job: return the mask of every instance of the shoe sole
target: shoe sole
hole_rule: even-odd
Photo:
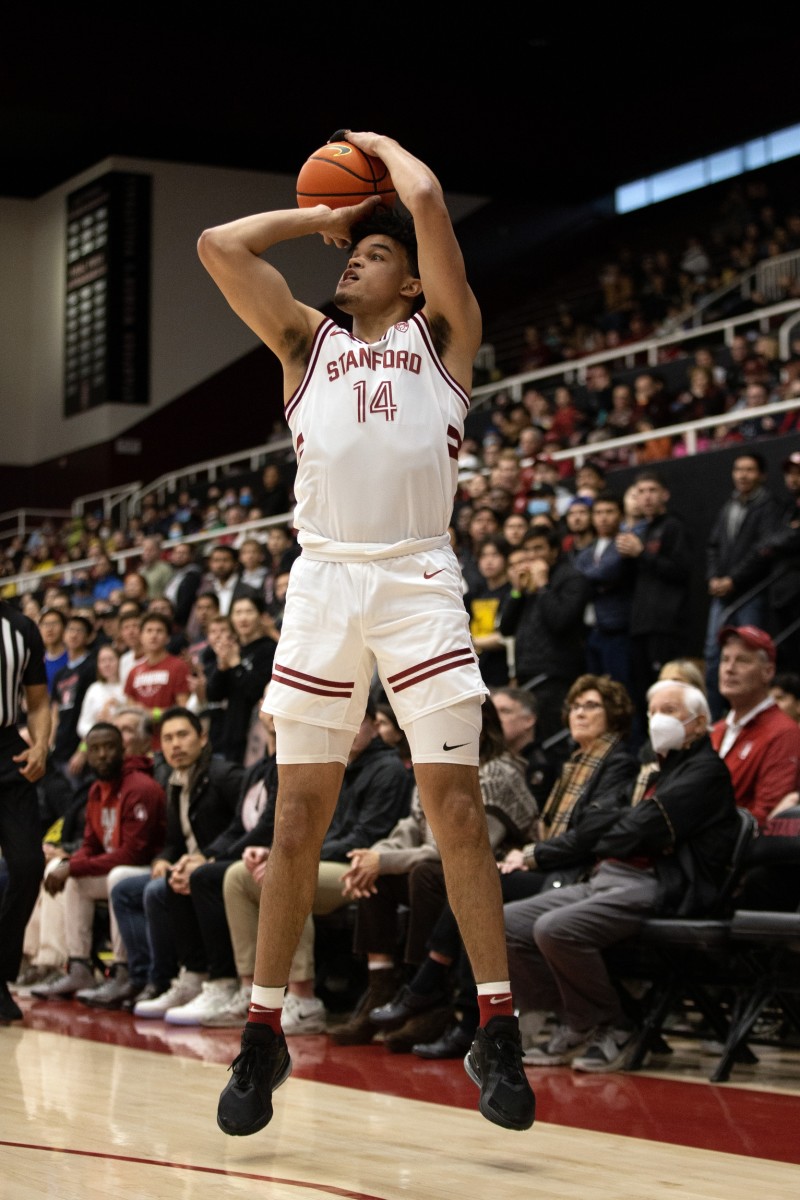
[[[271,1109],[269,1113],[265,1118],[261,1118],[250,1126],[244,1129],[229,1129],[221,1121],[219,1114],[217,1114],[217,1124],[221,1131],[229,1136],[248,1136],[258,1132],[269,1124],[272,1118],[273,1113]],[[292,1070],[292,1061],[288,1058],[286,1070],[272,1086],[272,1094],[286,1081],[291,1074]]]
[[[479,1111],[487,1120],[504,1128],[515,1131],[525,1131],[531,1128],[535,1119],[535,1111],[529,1122],[523,1123],[510,1121],[489,1107],[481,1091],[479,1102]],[[466,1072],[470,1078],[480,1089],[483,1085],[478,1073],[472,1062],[470,1049],[464,1057],[464,1065]]]

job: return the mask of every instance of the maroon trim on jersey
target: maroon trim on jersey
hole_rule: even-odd
[[[456,441],[454,446],[451,441],[448,444],[448,452],[450,457],[457,460],[458,456],[463,440],[458,430],[450,424],[447,428],[447,438]]]
[[[424,314],[420,312],[415,314],[410,318],[418,327],[433,362],[439,372],[449,385],[458,395],[462,401],[467,411],[470,406],[470,399],[469,395],[447,370],[440,358],[433,345],[430,327]]]
[[[302,433],[298,433],[297,442],[295,451],[298,461],[302,455],[304,447],[304,438]]]
[[[354,681],[343,682],[330,680],[320,677],[316,677],[284,666],[276,662],[273,667],[272,682],[279,682],[297,689],[316,694],[343,697],[349,697],[354,687]],[[320,685],[315,688],[312,684]]]
[[[457,650],[445,653],[423,661],[394,675],[386,678],[392,689],[396,693],[433,676],[463,665],[475,663],[475,655],[471,647],[464,647]],[[396,686],[396,681],[405,680]]]
[[[307,366],[303,379],[295,392],[289,399],[285,407],[285,416],[287,420],[299,404],[309,385],[310,380],[317,363],[325,337],[331,329],[340,329],[333,320],[327,318],[320,325],[315,333]]]

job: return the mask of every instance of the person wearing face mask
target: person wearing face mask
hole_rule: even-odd
[[[545,1043],[527,1052],[526,1061],[538,1065],[567,1065],[581,1072],[608,1072],[624,1069],[634,1037],[604,959],[604,949],[636,934],[644,920],[654,915],[698,916],[710,910],[724,877],[737,834],[738,818],[730,773],[713,748],[708,734],[710,711],[702,691],[681,681],[661,680],[648,689],[648,729],[657,762],[643,764],[628,796],[630,803],[619,809],[619,795],[607,794],[592,802],[579,834],[595,863],[586,880],[504,906],[513,998],[522,1016],[535,1010],[556,1013],[557,1027]],[[559,842],[556,838],[547,845],[550,854]]]

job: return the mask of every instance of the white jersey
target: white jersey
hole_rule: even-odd
[[[430,327],[421,313],[395,324],[378,342],[366,344],[327,318],[316,332],[305,377],[285,408],[297,459],[295,525],[304,553],[314,558],[352,561],[393,557],[447,544],[457,479],[458,456],[470,397],[452,377],[433,348]]]

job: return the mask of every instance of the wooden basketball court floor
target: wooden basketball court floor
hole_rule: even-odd
[[[314,1200],[339,1196],[356,1200],[562,1200],[655,1200],[677,1196],[691,1200],[797,1200],[800,1195],[800,1053],[757,1046],[758,1066],[737,1066],[728,1084],[709,1084],[713,1060],[701,1057],[697,1043],[677,1043],[668,1070],[582,1077],[568,1068],[528,1069],[538,1100],[537,1124],[528,1133],[507,1132],[482,1119],[476,1108],[477,1092],[458,1061],[426,1062],[411,1055],[394,1055],[381,1045],[340,1049],[325,1035],[290,1038],[294,1074],[275,1095],[275,1116],[266,1130],[247,1138],[227,1138],[215,1125],[216,1102],[239,1044],[239,1031],[173,1027],[119,1013],[94,1013],[77,1003],[19,999],[25,1022],[0,1027],[0,1197],[4,1200],[122,1200],[262,1197],[268,1200]]]

